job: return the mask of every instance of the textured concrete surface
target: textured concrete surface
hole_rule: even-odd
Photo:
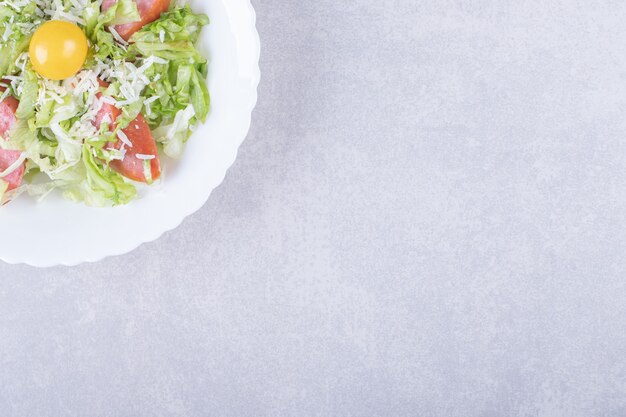
[[[264,46],[259,104],[250,135],[234,168],[203,210],[187,220],[181,228],[131,254],[94,265],[44,270],[0,264],[0,414],[4,416],[460,416],[623,417],[626,413],[626,6],[621,2],[476,0],[399,0],[315,1],[255,2]]]

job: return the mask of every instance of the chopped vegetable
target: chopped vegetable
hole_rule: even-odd
[[[151,183],[161,178],[160,153],[179,158],[195,125],[206,120],[211,104],[206,82],[207,61],[196,47],[202,28],[209,23],[207,16],[194,13],[188,6],[165,0],[0,0],[0,101],[13,106],[11,111],[0,105],[0,176],[0,197],[17,188],[37,197],[58,189],[67,199],[95,206],[117,205],[129,203],[137,195],[135,182]],[[85,34],[89,43],[89,51],[83,68],[73,76],[60,81],[44,78],[34,70],[28,52],[33,33],[44,23],[51,20],[60,20],[76,24]],[[14,174],[20,178],[18,183],[8,181]]]

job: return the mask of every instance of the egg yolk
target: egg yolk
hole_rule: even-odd
[[[88,51],[88,44],[86,36],[78,26],[72,23],[64,21],[48,21],[38,28],[31,39],[29,53],[33,68],[42,76],[51,80],[63,80],[75,74],[83,67]]]

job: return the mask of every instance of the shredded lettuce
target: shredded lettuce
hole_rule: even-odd
[[[24,2],[18,3],[14,1],[4,0],[0,5],[0,74],[5,75],[12,75],[20,70],[16,65],[16,61],[20,54],[27,50],[29,45],[30,39],[36,27],[41,23],[41,19],[37,15],[37,7],[35,2]]]
[[[158,101],[151,104],[151,110],[147,117],[149,124],[159,132],[154,137],[164,145],[164,151],[168,156],[176,158],[181,156],[183,146],[189,137],[194,124],[206,121],[210,108],[210,95],[205,81],[207,73],[207,61],[199,52],[195,46],[203,27],[210,22],[206,15],[196,14],[187,6],[166,13],[158,20],[146,26],[132,36],[128,54],[136,56],[154,56],[168,61],[167,65],[154,65],[151,69],[150,76],[160,75],[159,82],[148,85],[145,93],[146,97],[159,97]]]
[[[89,187],[95,194],[99,195],[103,198],[110,199],[115,204],[125,204],[132,200],[136,194],[136,190],[134,186],[124,181],[122,176],[104,167],[94,156],[91,152],[89,146],[85,144],[83,148],[82,159],[86,172],[86,180]],[[77,194],[72,190],[70,190],[71,196],[75,196]]]
[[[37,75],[31,68],[29,63],[25,68],[22,74],[24,79],[22,86],[22,93],[20,96],[20,101],[19,106],[16,112],[16,117],[19,119],[23,119],[27,120],[31,118],[35,115],[35,107],[39,91],[39,84]]]

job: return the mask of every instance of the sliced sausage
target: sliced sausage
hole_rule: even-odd
[[[161,175],[160,162],[157,146],[153,136],[147,123],[141,114],[122,131],[132,146],[125,145],[123,141],[118,139],[116,142],[109,144],[109,148],[121,149],[122,145],[126,149],[126,153],[124,159],[111,161],[110,167],[125,177],[135,181],[147,183],[148,181],[145,174],[144,165],[146,160],[141,158],[155,156],[149,162],[151,170],[152,181],[157,180]],[[102,123],[105,118],[111,121],[110,131],[115,130],[115,122],[122,112],[113,105],[104,102],[94,121],[94,125],[99,129]],[[106,86],[106,83],[100,82],[102,86]],[[97,97],[99,98],[103,97],[101,93]]]
[[[3,172],[16,162],[22,155],[22,151],[0,149],[0,171]],[[25,171],[25,162],[17,169],[12,172],[8,175],[0,179],[8,183],[7,191],[13,190],[17,188],[22,184],[23,178]]]
[[[126,147],[126,154],[123,160],[117,160],[111,161],[110,165],[113,169],[129,179],[140,182],[148,182],[146,178],[144,166],[146,160],[140,158],[140,156],[155,157],[149,161],[153,182],[160,177],[160,163],[157,146],[149,127],[141,113],[127,128],[122,130],[132,145],[132,148]],[[118,140],[114,146],[118,149],[122,146],[122,142]]]
[[[6,97],[0,104],[0,137],[5,138],[16,122],[15,114],[20,103],[13,97]],[[5,150],[0,148],[0,172],[3,172],[16,162],[22,155],[22,151],[10,150]],[[15,189],[21,185],[25,170],[25,162],[22,166],[3,178],[1,179],[8,183],[8,191]],[[0,88],[0,92],[4,90]]]
[[[0,136],[6,139],[6,134],[10,131],[16,120],[15,116],[19,103],[14,97],[10,96],[3,100],[0,104]],[[0,92],[3,92],[4,90],[0,88]]]

